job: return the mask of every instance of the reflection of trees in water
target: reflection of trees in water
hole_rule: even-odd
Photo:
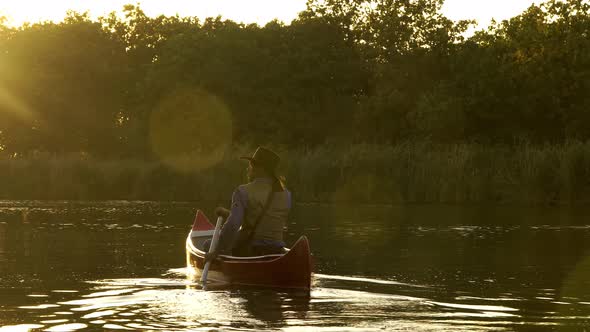
[[[509,289],[535,293],[534,287],[560,289],[590,273],[584,267],[584,261],[588,260],[587,243],[588,231],[571,225],[584,223],[584,209],[499,206],[495,205],[477,206],[430,205],[370,206],[323,205],[297,206],[294,211],[297,224],[290,225],[291,236],[302,233],[309,237],[317,266],[321,273],[351,276],[362,271],[363,276],[391,279],[401,282],[427,284],[442,284],[451,289],[473,290],[490,294],[501,293]],[[568,286],[568,290],[582,288],[579,283],[574,282],[577,286]],[[533,287],[528,286],[523,289],[523,283],[530,283]]]
[[[38,270],[35,264],[30,264],[35,253],[34,246],[35,237],[30,224],[22,222],[20,212],[16,213],[3,215],[2,223],[0,223],[0,276],[1,274],[0,283],[14,280],[24,280]]]
[[[247,313],[254,318],[270,325],[284,326],[286,321],[294,319],[301,320],[306,318],[310,307],[310,292],[282,292],[275,290],[262,290],[246,289],[244,290],[235,290],[231,296],[244,299],[243,306]]]

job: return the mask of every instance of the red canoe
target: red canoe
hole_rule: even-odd
[[[309,243],[306,237],[302,236],[296,242],[290,250],[285,248],[286,253],[251,257],[240,257],[225,255],[219,255],[217,260],[212,262],[208,273],[208,281],[233,285],[242,285],[309,290],[311,285],[312,262]],[[203,243],[213,235],[214,227],[203,213],[199,210],[196,215],[192,230],[189,234],[186,241],[186,249],[187,267],[194,270],[200,277],[204,264],[204,258]]]

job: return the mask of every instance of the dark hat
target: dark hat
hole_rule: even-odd
[[[277,154],[270,150],[263,147],[258,147],[254,153],[252,157],[243,157],[239,158],[248,160],[252,162],[256,165],[262,167],[268,171],[274,173],[278,165],[280,158]]]

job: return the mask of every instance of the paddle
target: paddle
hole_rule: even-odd
[[[212,239],[208,253],[214,253],[217,248],[217,246],[221,231],[221,227],[223,222],[223,216],[219,215],[217,218],[216,224]],[[206,260],[201,277],[201,282],[203,286],[203,289],[206,290],[207,277],[209,269],[211,262],[211,260],[207,261]]]

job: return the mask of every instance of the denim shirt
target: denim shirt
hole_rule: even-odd
[[[232,200],[230,214],[222,228],[219,241],[219,251],[228,253],[231,252],[233,245],[236,241],[238,232],[243,222],[246,208],[247,210],[248,197],[248,193],[239,187],[232,193]],[[282,241],[276,241],[264,239],[258,239],[251,244],[254,246],[271,246],[284,247],[285,243]],[[270,182],[273,180],[269,178],[257,178],[252,181],[255,182],[261,181]],[[289,191],[289,209],[291,206],[291,195]]]

